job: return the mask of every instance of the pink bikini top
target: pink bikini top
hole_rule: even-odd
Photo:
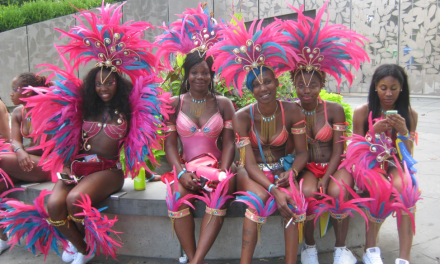
[[[184,113],[181,111],[185,95],[182,95],[181,100],[180,109],[176,121],[176,129],[181,141],[183,145],[183,158],[186,162],[203,153],[211,153],[219,160],[221,160],[221,152],[217,146],[217,140],[223,129],[223,119],[219,111],[214,114],[200,129],[195,122]]]
[[[286,131],[285,123],[284,112],[282,104],[282,102],[279,102],[282,115],[283,125],[282,131],[271,141],[267,144],[263,143],[260,138],[260,141],[261,145],[265,145],[276,146],[276,147],[281,146],[285,144],[288,138],[289,134],[287,130]],[[254,130],[254,125],[252,121],[251,122],[251,129],[249,133],[249,139],[253,147],[258,147],[257,137]],[[255,104],[251,106],[252,108]],[[252,112],[256,113],[253,111],[252,111]]]
[[[87,144],[88,140],[92,138],[98,134],[101,131],[102,127],[106,135],[110,138],[115,140],[119,140],[125,137],[127,130],[127,123],[121,114],[118,120],[119,125],[114,125],[100,122],[84,121],[82,127],[83,132],[82,136],[83,140],[83,148],[87,151],[91,149],[91,145]]]
[[[333,139],[333,131],[332,126],[328,123],[326,107],[326,102],[327,101],[323,100],[324,106],[325,119],[325,123],[323,127],[316,133],[315,138],[312,137],[312,132],[307,129],[306,130],[307,143],[314,143],[327,142]]]

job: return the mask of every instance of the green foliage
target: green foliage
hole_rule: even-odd
[[[91,9],[100,6],[103,0],[39,0],[35,1],[26,2],[22,1],[9,1],[10,5],[0,5],[0,32],[9,30],[31,24],[78,12],[72,5],[79,9]],[[107,3],[112,3],[117,2],[116,0],[108,0]],[[0,3],[3,4],[4,0],[0,0]]]
[[[351,106],[347,103],[343,102],[343,96],[340,95],[335,93],[329,93],[325,90],[321,90],[320,95],[322,100],[332,101],[340,104],[343,106],[345,113],[346,120],[349,124],[348,128],[347,133],[351,133],[352,131],[352,126],[353,110]]]

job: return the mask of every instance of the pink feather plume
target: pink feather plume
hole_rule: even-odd
[[[227,194],[229,189],[229,180],[236,175],[230,172],[231,171],[226,171],[226,178],[220,182],[214,190],[214,191],[207,194],[206,192],[202,192],[203,196],[204,197],[198,197],[199,200],[203,201],[206,205],[207,206],[213,209],[219,209],[225,204],[227,200],[234,198],[234,196],[230,195]]]
[[[200,196],[191,194],[188,194],[181,198],[179,190],[178,183],[177,175],[175,171],[175,167],[173,166],[174,181],[170,183],[165,178],[165,182],[167,187],[166,200],[167,206],[169,211],[175,212],[179,211],[179,207],[183,204],[185,204],[194,209],[195,209],[194,206],[187,200],[194,198],[200,199]],[[171,186],[174,182],[174,193]]]
[[[75,217],[84,217],[85,234],[87,249],[89,252],[87,256],[91,256],[94,252],[99,256],[101,251],[106,256],[110,255],[116,260],[116,251],[123,246],[118,235],[120,232],[112,230],[112,228],[117,221],[117,217],[110,219],[105,215],[101,215],[101,211],[107,208],[107,207],[99,209],[92,207],[92,202],[90,198],[87,194],[83,195],[81,192],[81,200],[77,200],[76,206],[81,208],[83,212],[75,214]],[[109,235],[114,234],[119,240],[114,239]]]
[[[306,213],[308,206],[308,201],[305,197],[302,190],[302,186],[305,179],[301,179],[299,185],[299,191],[297,188],[293,180],[293,173],[294,172],[290,171],[289,178],[289,182],[291,190],[289,191],[288,189],[282,188],[278,188],[283,191],[291,197],[295,203],[295,205],[289,205],[289,207],[296,216],[300,216],[306,214]]]

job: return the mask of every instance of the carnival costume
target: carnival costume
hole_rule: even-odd
[[[200,58],[208,58],[207,52],[219,39],[218,33],[222,26],[215,21],[200,3],[196,9],[189,9],[177,16],[182,18],[172,23],[168,27],[162,26],[165,32],[155,38],[159,48],[156,54],[159,58],[163,57],[164,64],[167,69],[172,70],[170,60],[171,55],[181,56],[185,56],[190,53],[197,53]],[[221,160],[222,154],[217,145],[217,141],[222,133],[223,129],[232,129],[232,120],[224,120],[217,105],[217,111],[202,127],[198,127],[197,124],[182,111],[182,107],[186,93],[180,97],[180,106],[176,120],[176,125],[168,125],[169,129],[167,132],[176,131],[183,145],[183,154],[182,161],[188,166],[179,176],[188,170],[189,171],[188,165],[200,157],[207,160],[211,157],[214,164]],[[215,189],[206,189],[211,191],[209,194],[202,192],[203,196],[198,195],[193,197],[206,203],[206,213],[212,216],[225,216],[227,209],[220,209],[228,199],[233,197],[227,194],[229,179],[234,175],[226,172],[227,176],[219,183]],[[167,202],[169,214],[174,228],[174,219],[189,215],[189,208],[177,211],[181,203],[189,204],[184,196],[182,201],[174,201],[174,203]],[[192,99],[190,113],[197,118],[203,115],[206,104],[206,98],[199,101]],[[179,198],[180,195],[172,194],[172,190],[169,186],[167,197],[175,197]],[[210,89],[213,89],[213,80],[211,80]],[[188,79],[184,83],[188,88]],[[169,184],[169,179],[166,179],[165,183]],[[213,168],[218,168],[218,165],[214,165]]]
[[[344,168],[353,175],[357,185],[360,190],[367,190],[369,194],[373,199],[364,206],[367,210],[367,216],[370,221],[376,224],[380,224],[390,215],[396,211],[399,226],[402,215],[409,215],[411,219],[414,233],[415,232],[414,215],[416,208],[416,203],[420,198],[421,191],[418,187],[417,178],[414,171],[408,169],[407,161],[411,161],[412,165],[416,163],[407,150],[405,145],[401,145],[400,149],[405,149],[402,160],[404,169],[402,171],[399,160],[395,157],[398,152],[392,137],[386,132],[373,134],[369,131],[374,131],[371,111],[368,118],[369,126],[369,130],[364,137],[354,134],[344,139],[352,142],[347,146],[346,159],[341,163],[340,168]],[[402,180],[402,191],[399,193],[393,185],[393,175],[386,172],[389,166],[396,166]],[[409,139],[409,132],[407,136]]]
[[[321,24],[322,17],[327,9],[328,0],[317,13],[315,19],[307,17],[303,14],[303,5],[299,10],[289,5],[292,10],[298,13],[298,17],[297,21],[290,20],[282,21],[283,33],[291,39],[287,40],[300,59],[292,71],[292,80],[300,76],[303,80],[305,85],[308,86],[312,78],[313,74],[319,74],[323,85],[325,81],[325,74],[331,75],[337,80],[338,89],[344,75],[351,86],[353,75],[349,68],[349,64],[357,70],[360,66],[360,63],[369,59],[367,54],[358,44],[362,45],[366,38],[342,25],[328,25],[328,18],[324,25]],[[325,125],[313,136],[312,130],[316,125],[316,108],[312,111],[302,110],[305,116],[307,141],[309,151],[313,157],[319,157],[319,143],[332,140],[333,136],[333,130],[346,132],[347,127],[347,123],[330,125],[327,118],[326,102],[324,100]],[[326,172],[328,164],[318,164],[310,161],[305,168],[315,174],[316,178],[321,178]],[[304,79],[303,70],[312,74],[309,81]],[[334,213],[330,215],[336,219],[341,220],[344,215]],[[311,220],[314,210],[309,210],[312,215],[308,215],[308,219]],[[318,99],[317,105],[324,103],[319,97]],[[331,204],[327,204],[323,208],[331,209]],[[344,203],[341,199],[338,203]]]
[[[170,96],[159,87],[161,80],[154,71],[156,57],[150,53],[151,44],[141,39],[143,30],[152,26],[146,22],[127,22],[120,26],[122,4],[107,5],[103,3],[97,14],[86,10],[79,10],[81,14],[75,17],[79,23],[68,32],[56,29],[63,33],[62,37],[70,37],[71,41],[65,46],[56,47],[65,66],[65,70],[49,64],[39,65],[49,68],[42,71],[52,71],[49,80],[56,75],[59,80],[53,80],[54,85],[50,87],[28,87],[38,95],[26,98],[27,104],[31,109],[33,132],[31,136],[35,138],[41,137],[41,144],[37,148],[42,149],[43,153],[39,164],[44,170],[52,172],[52,179],[56,182],[56,172],[62,172],[64,164],[71,164],[71,171],[77,175],[67,184],[75,184],[90,173],[103,170],[121,170],[121,164],[116,160],[107,160],[98,156],[80,163],[79,160],[88,158],[78,154],[80,150],[91,150],[88,140],[103,130],[108,137],[118,141],[125,154],[125,178],[129,173],[134,178],[142,167],[148,171],[147,160],[152,164],[157,165],[152,149],[162,149],[161,144],[166,128],[164,121],[170,113]],[[126,73],[134,84],[129,96],[131,115],[130,124],[117,110],[112,110],[118,118],[118,126],[99,122],[83,121],[83,101],[82,97],[83,83],[74,73],[81,63],[86,63],[92,60],[97,60],[95,67],[101,68],[101,84],[111,75],[103,76],[103,68],[105,67],[118,74]],[[23,224],[30,221],[47,223],[38,227],[45,233],[50,233],[63,244],[63,248],[68,251],[67,241],[54,227],[65,225],[71,220],[83,224],[85,228],[85,239],[89,256],[102,252],[115,258],[117,249],[122,243],[110,237],[110,233],[119,233],[111,230],[118,218],[110,219],[101,215],[99,210],[91,206],[91,201],[87,194],[81,196],[76,205],[82,209],[82,213],[68,216],[67,220],[52,221],[45,212],[42,197],[49,193],[43,191],[38,200],[38,214],[31,219],[23,218]],[[19,234],[27,235],[27,241],[31,242],[38,238],[33,228],[19,232],[26,225],[16,225],[12,228]],[[28,210],[25,206],[14,206],[15,210],[4,214],[5,219],[13,218],[21,213],[25,215]],[[46,247],[33,246],[47,256],[47,242],[43,241]],[[90,24],[86,27],[80,19],[85,20]],[[70,54],[70,62],[65,58],[65,54]],[[4,219],[1,227],[8,227]],[[19,240],[12,240],[13,245]],[[48,135],[52,136],[49,140]]]
[[[252,82],[256,79],[261,84],[263,80],[263,71],[270,70],[277,77],[284,72],[289,71],[296,62],[297,56],[287,43],[288,37],[282,34],[279,21],[272,23],[262,28],[263,19],[257,24],[256,19],[247,31],[243,20],[238,21],[234,16],[232,22],[220,32],[222,40],[216,44],[207,53],[215,58],[213,69],[219,74],[219,78],[224,79],[226,87],[233,86],[242,96],[242,84],[246,80],[247,89],[253,90]],[[283,127],[281,131],[273,140],[266,144],[261,141],[254,125],[253,112],[259,110],[257,104],[250,106],[250,112],[252,125],[248,137],[239,137],[237,134],[236,145],[240,152],[240,166],[245,167],[245,147],[250,144],[255,151],[259,150],[264,162],[258,165],[271,182],[275,181],[274,171],[284,168],[282,164],[273,157],[271,148],[285,148],[289,133],[285,125],[283,104],[277,101],[277,110],[280,106],[283,120]],[[244,216],[257,224],[258,240],[259,242],[262,224],[266,223],[267,217],[275,211],[276,207],[275,199],[268,191],[269,199],[265,205],[256,194],[249,192],[236,192],[245,196],[238,196],[236,201],[243,202],[256,211],[251,212],[248,208]],[[276,131],[276,111],[271,117],[262,117],[260,130],[263,138],[274,138]]]

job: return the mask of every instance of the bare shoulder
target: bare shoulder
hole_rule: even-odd
[[[236,117],[239,121],[240,120],[250,119],[250,110],[249,112],[250,105],[246,106],[238,110],[235,114],[235,119]]]
[[[286,113],[286,111],[293,112],[301,111],[301,108],[298,103],[297,103],[293,101],[280,101],[280,103],[282,103],[283,108]]]
[[[21,120],[21,117],[23,109],[23,105],[21,105],[15,108],[14,109],[12,112],[12,117],[16,118],[20,118]]]
[[[418,114],[412,107],[410,110],[410,124],[412,128],[415,128],[412,130],[415,130],[417,126],[418,120]]]
[[[217,95],[216,97],[220,107],[223,108],[225,108],[233,106],[233,104],[231,100],[227,97],[221,95]]]
[[[336,102],[331,101],[327,101],[327,100],[325,101],[328,109],[334,111],[338,111],[343,110],[343,106],[340,104]]]
[[[363,121],[368,115],[368,102],[357,107],[356,108],[354,111],[354,116],[356,116],[362,119]]]
[[[179,100],[179,96],[175,96],[171,97],[171,106],[174,108],[176,108],[178,104]]]

